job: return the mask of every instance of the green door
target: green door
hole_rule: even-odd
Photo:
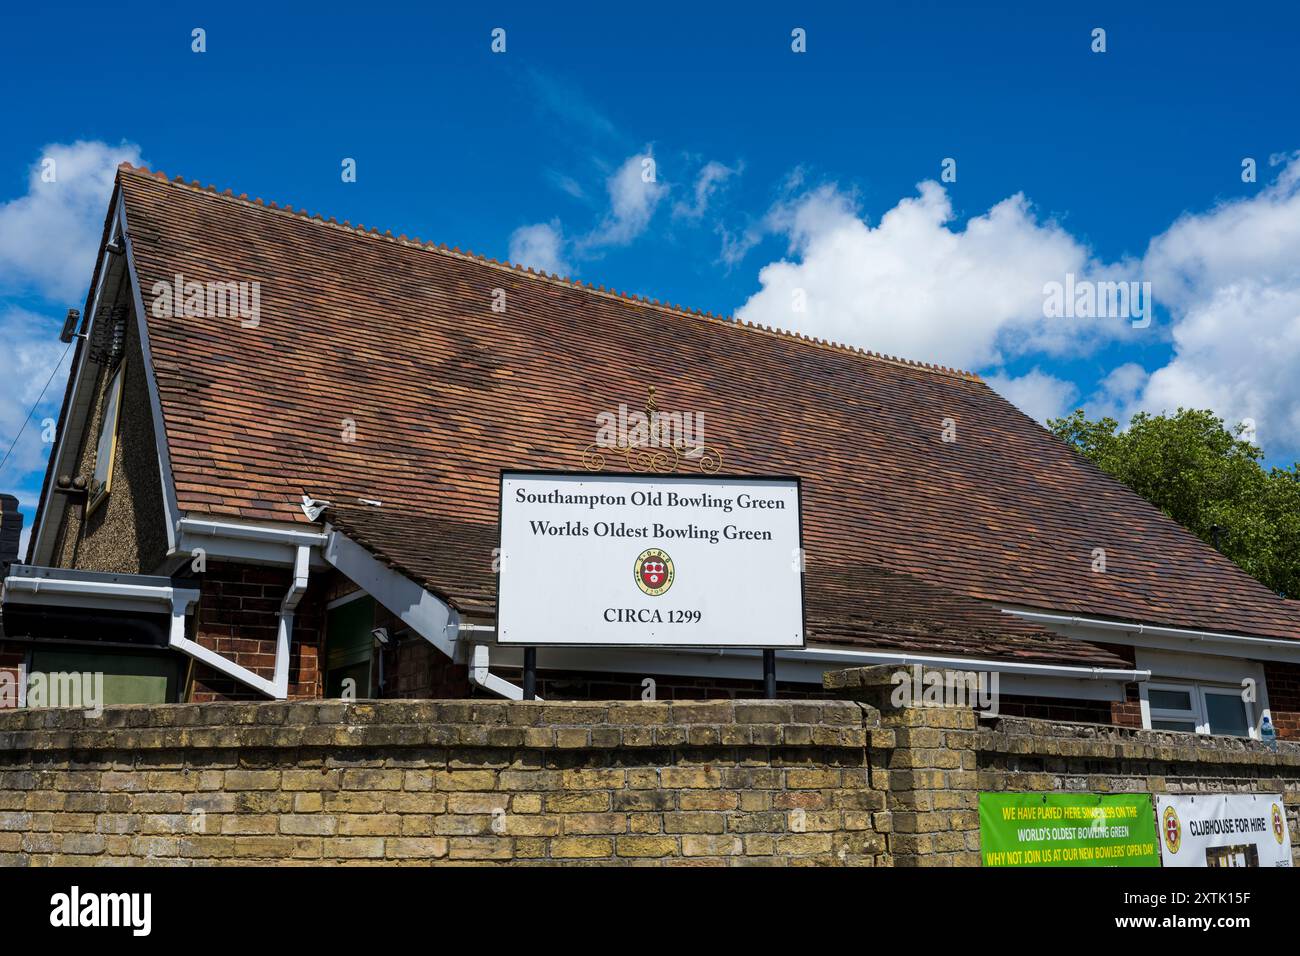
[[[327,697],[342,697],[346,688],[355,699],[369,698],[371,694],[371,671],[374,643],[373,630],[376,605],[372,597],[365,596],[328,610],[325,655],[325,693]]]

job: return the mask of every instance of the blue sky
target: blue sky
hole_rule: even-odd
[[[1251,418],[1270,462],[1289,464],[1300,451],[1300,114],[1294,91],[1300,19],[1294,4],[997,4],[984,11],[963,3],[819,4],[492,5],[444,10],[438,5],[176,3],[166,8],[124,4],[6,7],[0,18],[0,334],[0,443],[6,449],[62,352],[56,334],[67,307],[82,307],[114,165],[122,159],[317,212],[566,272],[594,282],[913,358],[974,369],[1038,419],[1078,406],[1124,418],[1136,409],[1204,405],[1233,420]],[[1122,318],[1053,318],[1043,315],[1044,286],[1071,273],[1081,280],[1151,282],[1155,321],[1143,329]],[[60,370],[0,477],[0,490],[18,494],[30,518],[46,455],[39,421],[56,414],[65,376]],[[40,162],[58,158],[58,182],[40,182]],[[506,52],[491,52],[491,30],[506,29]],[[341,161],[356,159],[357,181],[342,182]],[[793,28],[806,30],[806,53],[791,50]],[[192,29],[206,30],[206,52],[192,52]],[[1243,159],[1256,161],[1256,182],[1242,182]],[[1106,52],[1093,52],[1093,29],[1105,29]],[[955,159],[956,181],[941,180],[944,159]]]

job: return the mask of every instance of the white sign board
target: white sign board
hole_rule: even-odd
[[[755,649],[804,646],[799,483],[794,479],[506,472],[502,474],[497,633],[500,644],[521,645],[747,647]]]
[[[1282,796],[1274,794],[1202,794],[1193,796],[1157,796],[1156,807],[1163,867],[1292,867],[1291,843]]]

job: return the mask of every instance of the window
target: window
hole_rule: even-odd
[[[1181,683],[1152,683],[1145,688],[1149,709],[1151,729],[1180,731],[1229,736],[1253,737],[1255,722],[1252,706],[1243,697],[1241,688],[1197,682]]]
[[[95,466],[89,489],[87,513],[95,509],[107,496],[110,490],[116,446],[116,437],[125,364],[123,362],[113,373],[105,393],[95,453]]]
[[[35,648],[32,653],[30,681],[39,677],[45,684],[41,702],[43,706],[85,706],[90,696],[96,697],[100,705],[177,702],[180,684],[182,658],[175,654],[135,653],[120,650],[110,653],[64,649]]]

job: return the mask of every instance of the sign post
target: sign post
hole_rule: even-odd
[[[526,647],[524,651],[522,692],[522,700],[536,700],[536,647]]]

